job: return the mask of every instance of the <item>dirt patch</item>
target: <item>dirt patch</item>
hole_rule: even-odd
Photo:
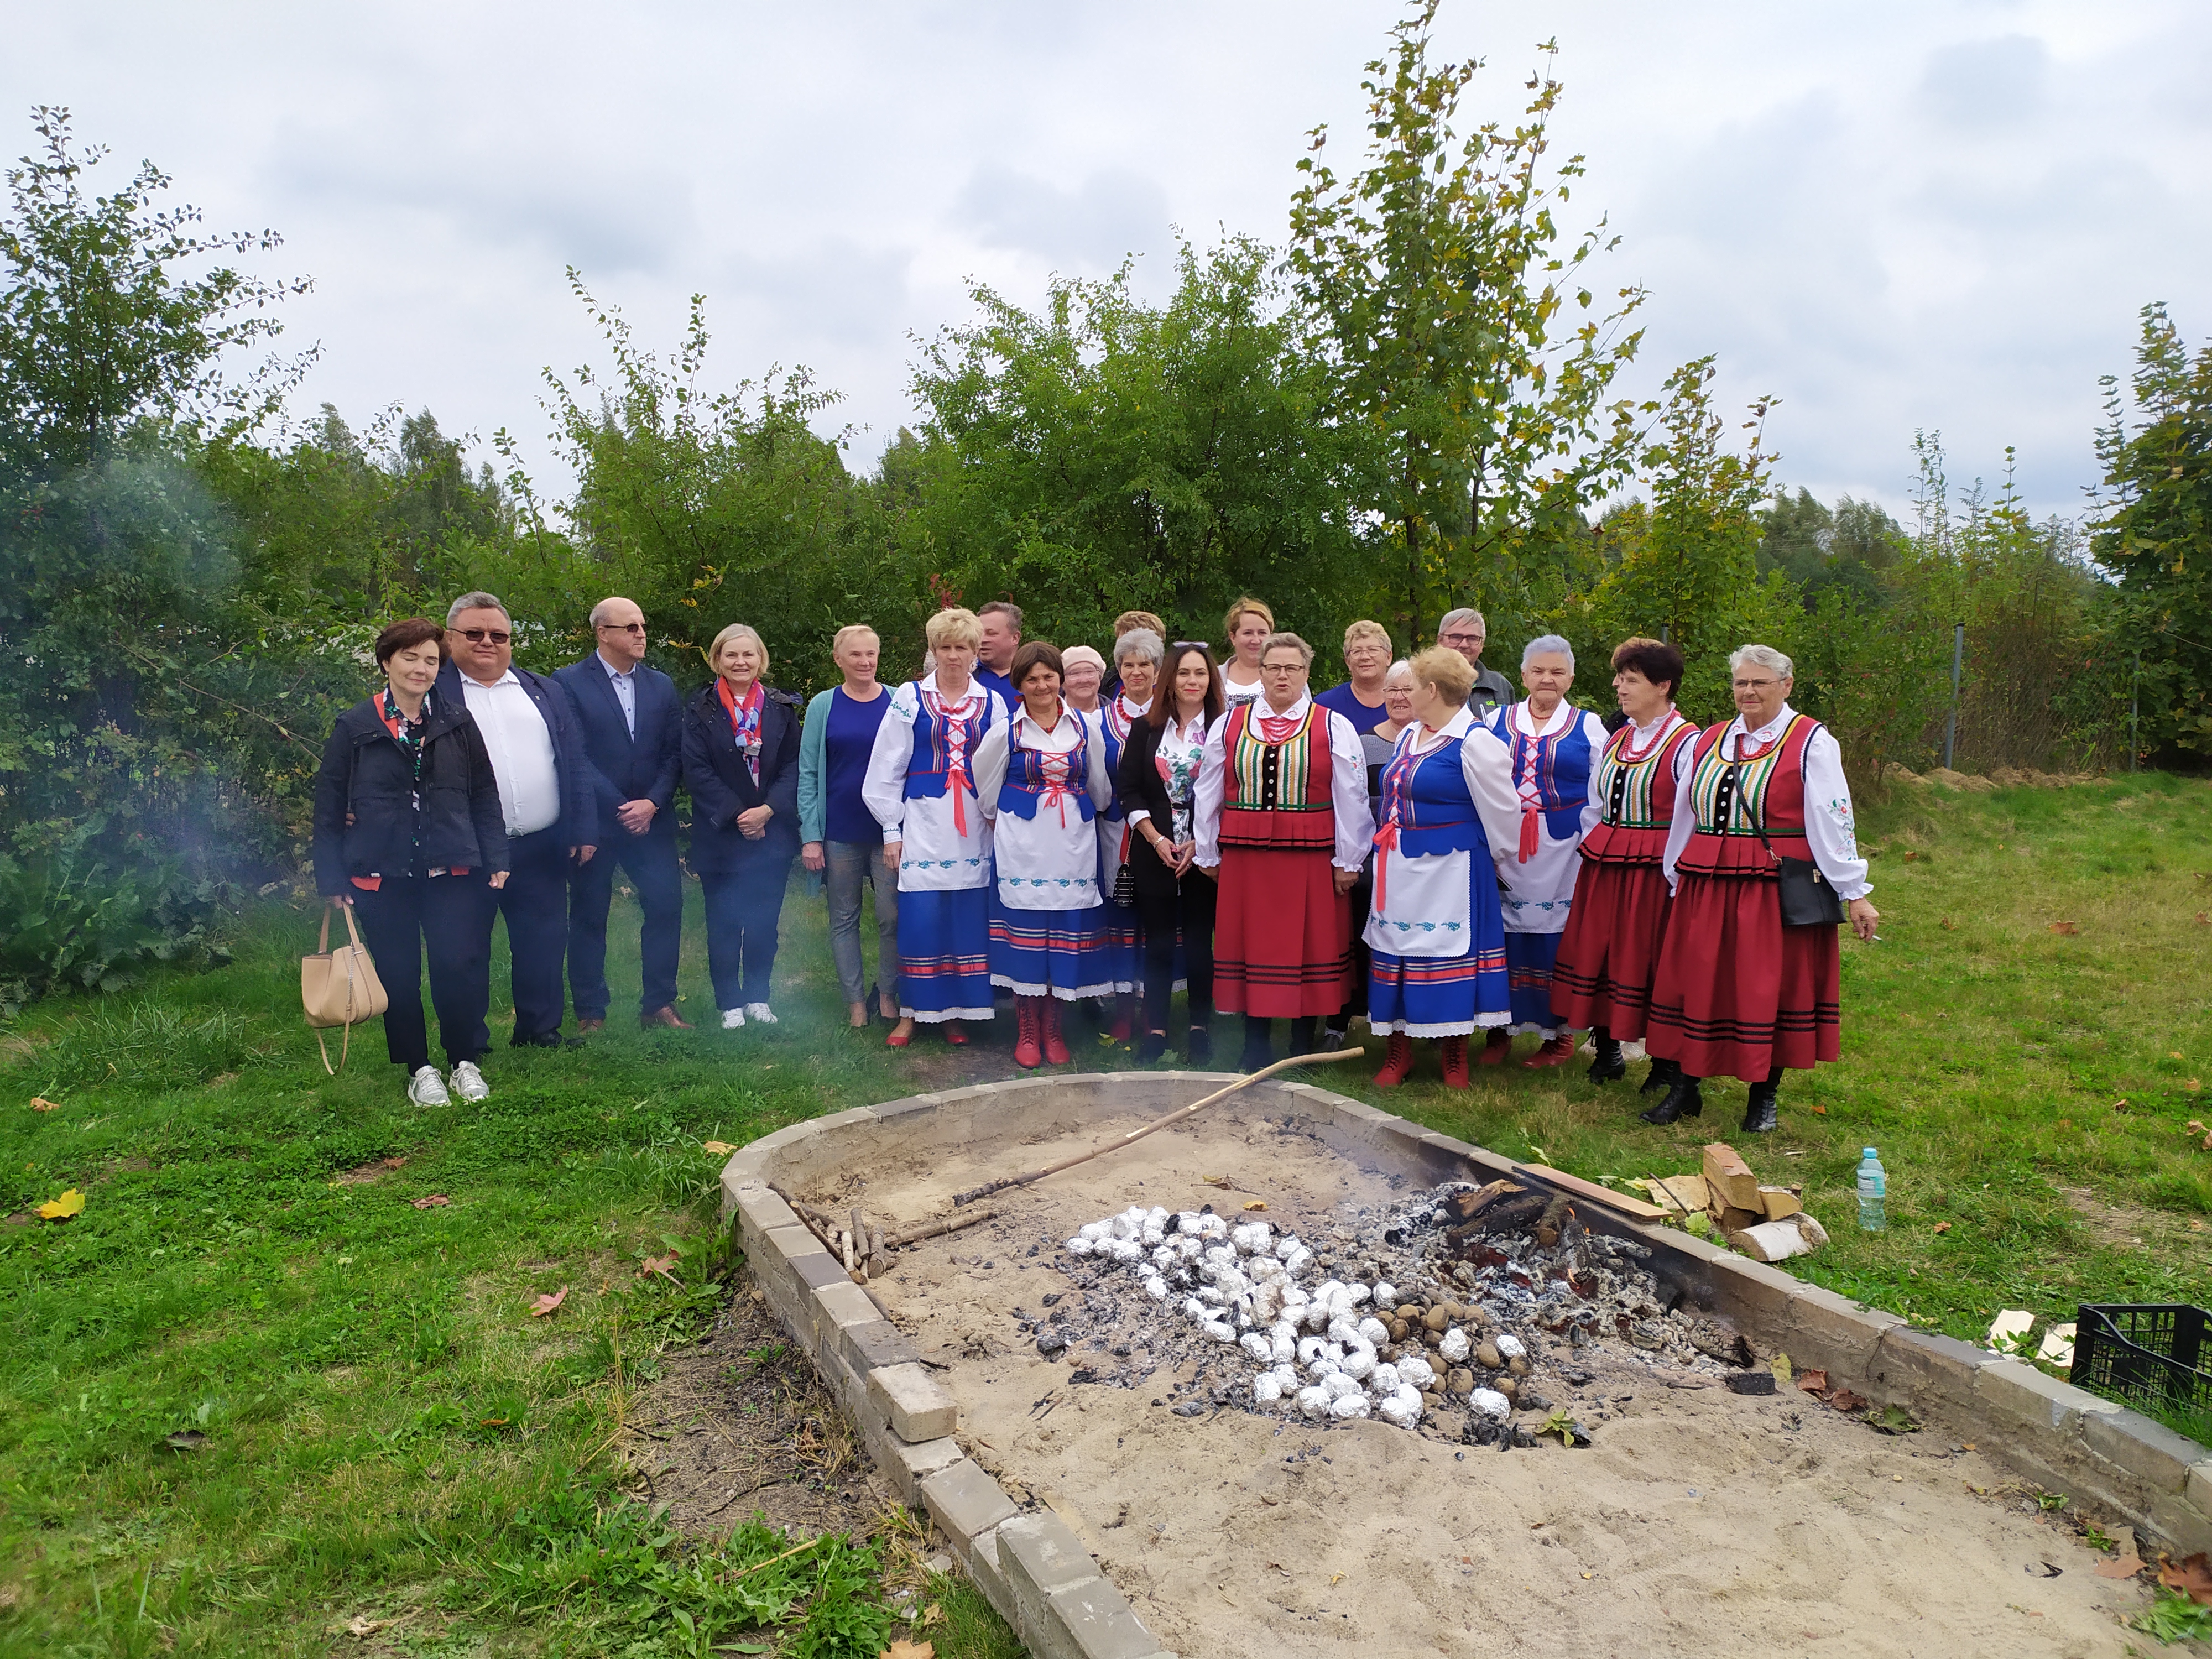
[[[404,1166],[409,1160],[405,1156],[393,1156],[374,1161],[339,1173],[332,1177],[331,1184],[339,1186],[373,1184],[393,1170]]]
[[[1443,1419],[1411,1431],[1370,1419],[1328,1425],[1254,1411],[1224,1345],[1194,1350],[1165,1335],[1159,1305],[1060,1248],[1084,1224],[1137,1205],[1238,1212],[1257,1200],[1275,1225],[1350,1250],[1353,1212],[1408,1191],[1408,1183],[1356,1167],[1302,1133],[1229,1109],[994,1202],[997,1220],[913,1249],[873,1285],[962,1402],[962,1444],[1021,1502],[1049,1505],[1070,1522],[1165,1648],[1216,1656],[1401,1651],[1475,1655],[1540,1644],[1563,1652],[1661,1652],[1819,1644],[1822,1653],[1973,1652],[2065,1655],[2115,1651],[2113,1615],[2141,1606],[2140,1592],[2093,1577],[2094,1556],[2043,1517],[1976,1498],[2007,1480],[2000,1465],[1930,1431],[1885,1437],[1796,1391],[1742,1397],[1617,1341],[1532,1343],[1533,1382],[1590,1432],[1585,1449],[1468,1446]],[[908,1223],[942,1212],[951,1190],[1079,1150],[1140,1121],[1095,1120],[1080,1133],[872,1165],[868,1177],[804,1195]],[[1053,1360],[1036,1346],[1047,1300],[1085,1310],[1081,1339]]]
[[[831,1531],[872,1536],[892,1497],[801,1351],[749,1286],[741,1286],[707,1340],[664,1352],[659,1376],[647,1391],[623,1443],[639,1479],[639,1496],[669,1504],[669,1519],[687,1534],[722,1535],[757,1510],[773,1524],[807,1538]]]
[[[2207,1226],[2203,1221],[2132,1204],[2109,1200],[2090,1188],[2057,1187],[2057,1190],[2100,1246],[2120,1249],[2172,1247],[2202,1251]]]

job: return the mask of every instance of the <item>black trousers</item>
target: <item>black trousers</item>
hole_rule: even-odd
[[[604,1018],[611,1000],[605,968],[609,915],[617,867],[629,875],[643,913],[641,939],[641,1014],[671,1006],[676,1000],[682,913],[682,889],[672,813],[661,811],[647,834],[638,837],[617,828],[589,863],[575,872],[570,882],[568,946],[569,981],[577,1017]]]
[[[1350,892],[1352,929],[1353,985],[1350,995],[1336,1019],[1330,1023],[1333,1029],[1347,1030],[1352,1020],[1365,1012],[1368,1001],[1370,959],[1369,948],[1364,942],[1364,929],[1371,915],[1374,862],[1370,856]]]
[[[780,918],[793,853],[779,841],[745,851],[728,870],[700,872],[705,902],[709,971],[718,1008],[725,1011],[753,1003],[770,1003],[770,981],[778,945]]]
[[[562,829],[558,826],[509,840],[510,874],[503,889],[483,890],[492,907],[505,919],[511,956],[511,989],[515,1017],[512,1042],[518,1046],[543,1042],[558,1034],[564,1013],[564,970],[568,940],[570,865]]]
[[[384,1022],[389,1059],[411,1073],[431,1062],[420,985],[427,953],[432,1000],[448,1066],[480,1059],[490,1045],[486,1019],[489,999],[490,903],[484,872],[466,875],[383,877],[378,891],[349,889],[360,929],[389,999]]]
[[[1146,1030],[1165,1031],[1168,1023],[1177,930],[1181,928],[1190,1024],[1204,1024],[1212,1012],[1213,945],[1218,889],[1214,879],[1194,871],[1178,884],[1176,891],[1157,893],[1139,890],[1137,908],[1143,924],[1145,957],[1143,1012]]]

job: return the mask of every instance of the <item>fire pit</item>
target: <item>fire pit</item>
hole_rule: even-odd
[[[959,1212],[951,1193],[1075,1152],[1194,1100],[1218,1079],[1141,1073],[1023,1080],[843,1114],[773,1135],[735,1157],[724,1178],[760,1289],[812,1353],[895,1484],[929,1510],[971,1574],[1038,1654],[1302,1654],[1389,1648],[1476,1654],[1535,1638],[1577,1652],[1771,1643],[1780,1629],[1893,1651],[1909,1607],[1914,1647],[1966,1651],[1996,1626],[2024,1653],[2086,1650],[2140,1594],[2093,1576],[2091,1554],[1997,1493],[2019,1473],[2096,1494],[2096,1513],[2191,1548],[2193,1458],[2142,1435],[2125,1414],[2021,1367],[1923,1334],[1685,1236],[1640,1229],[1498,1159],[1310,1085],[1265,1084],[1135,1146]],[[1784,1381],[1765,1396],[1733,1392],[1729,1374],[1765,1376],[1780,1349],[1928,1422],[1922,1432],[1883,1436]],[[770,1186],[867,1240],[849,1273]],[[2127,1433],[2136,1472],[2100,1475],[2096,1437]],[[939,1218],[988,1218],[894,1251],[873,1244]]]

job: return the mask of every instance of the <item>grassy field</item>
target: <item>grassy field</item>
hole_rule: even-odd
[[[234,966],[99,1000],[46,1003],[0,1032],[0,1280],[10,1334],[0,1368],[0,1654],[693,1653],[732,1642],[793,1655],[875,1650],[890,1590],[914,1587],[946,1611],[931,1633],[946,1658],[1017,1650],[972,1590],[922,1580],[889,1528],[879,1554],[826,1548],[737,1581],[719,1573],[784,1547],[754,1528],[704,1547],[671,1539],[638,1504],[617,1427],[651,1382],[660,1345],[696,1336],[716,1311],[713,1139],[737,1143],[805,1116],[971,1076],[1012,1073],[1004,1032],[973,1055],[896,1054],[843,1026],[816,900],[793,889],[774,1031],[641,1033],[618,1021],[584,1048],[492,1054],[490,1102],[424,1112],[407,1106],[374,1030],[344,1078],[326,1079],[297,1018],[296,965],[313,915],[273,904],[240,927]],[[2212,785],[2152,775],[2062,792],[1907,790],[1863,813],[1883,922],[1879,945],[1845,944],[1845,1060],[1784,1085],[1781,1133],[1741,1146],[1764,1180],[1801,1181],[1835,1242],[1798,1268],[1808,1277],[1953,1334],[1977,1337],[2000,1306],[2067,1319],[2081,1300],[2212,1302],[2212,1152],[2201,1149],[2211,1073]],[[1637,1123],[1632,1091],[1512,1066],[1452,1096],[1432,1076],[1381,1097],[1349,1067],[1327,1082],[1496,1150],[1615,1181],[1695,1169],[1702,1141],[1734,1134],[1741,1085],[1712,1089],[1705,1120],[1657,1131]],[[1878,1145],[1891,1176],[1888,1232],[1858,1232],[1850,1182],[1863,1144]],[[694,1018],[708,1015],[695,894],[684,975]],[[29,1213],[70,1188],[86,1195],[82,1216],[60,1225]],[[638,1267],[673,1249],[680,1287]],[[1127,1051],[1090,1047],[1079,1066],[1127,1065]],[[532,1298],[568,1285],[559,1312],[533,1320]],[[353,1620],[393,1620],[359,1643],[339,1633]]]

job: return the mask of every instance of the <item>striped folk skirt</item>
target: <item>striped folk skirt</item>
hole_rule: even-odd
[[[1000,903],[994,890],[989,908],[989,976],[991,983],[1021,995],[1051,995],[1064,1000],[1110,994],[1115,988],[1103,939],[1104,913],[1114,908],[1103,903],[1071,910],[1017,909]]]
[[[1552,973],[1551,1010],[1557,1024],[1566,1029],[1602,1027],[1616,1040],[1637,1040],[1645,1036],[1652,991],[1671,901],[1660,865],[1585,861],[1578,875],[1568,925],[1561,936]]]
[[[897,927],[901,1014],[923,1024],[993,1018],[990,963],[990,889],[977,887],[945,890],[903,890],[899,894]]]
[[[1479,854],[1461,854],[1468,872],[1468,949],[1451,957],[1401,955],[1375,945],[1373,927],[1369,929],[1368,1013],[1371,1030],[1379,1035],[1396,1032],[1423,1038],[1467,1035],[1479,1029],[1504,1026],[1511,1018],[1506,950],[1510,937],[1504,933],[1494,867],[1486,850]]]
[[[1691,1077],[1732,1076],[1747,1082],[1764,1082],[1777,1067],[1803,1069],[1840,1058],[1840,952],[1838,929],[1832,926],[1784,927],[1780,920],[1778,884],[1773,880],[1720,878],[1683,872],[1674,899],[1657,967],[1645,1040],[1653,1057],[1675,1060]]]
[[[1271,1018],[1332,1016],[1340,1012],[1352,984],[1350,897],[1336,891],[1329,849],[1297,850],[1232,846],[1222,850],[1216,933],[1215,1006],[1219,1012]]]

